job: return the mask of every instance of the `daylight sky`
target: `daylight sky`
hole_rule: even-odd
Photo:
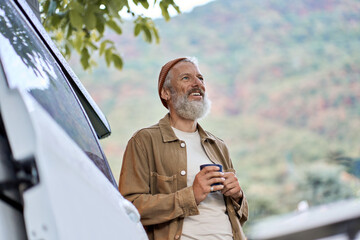
[[[149,1],[150,5],[149,9],[145,10],[144,8],[136,6],[137,5],[132,4],[131,5],[132,1],[129,1],[130,6],[132,10],[133,11],[137,13],[142,14],[141,13],[148,17],[154,18],[158,18],[161,17],[161,11],[159,7],[158,6],[155,8],[153,7],[154,5],[152,0]],[[175,0],[175,3],[179,6],[181,11],[184,12],[190,12],[194,7],[202,5],[215,0]],[[171,16],[173,16],[177,14],[175,9],[173,7],[169,7],[169,12]],[[157,5],[159,1],[160,0],[157,0]]]

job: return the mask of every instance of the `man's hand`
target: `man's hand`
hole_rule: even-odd
[[[224,174],[223,172],[219,172],[219,167],[215,166],[207,166],[209,167],[204,167],[195,177],[193,184],[193,189],[196,202],[198,204],[203,201],[206,197],[211,191],[211,185],[215,183],[221,183],[221,185],[214,185],[212,191],[216,191],[220,190],[224,188],[224,185],[222,185],[226,179],[224,178]]]
[[[225,178],[224,185],[224,187],[221,192],[223,195],[232,197],[236,202],[240,202],[240,201],[243,196],[242,190],[239,183],[237,178],[235,174],[231,172],[225,172],[223,177]]]

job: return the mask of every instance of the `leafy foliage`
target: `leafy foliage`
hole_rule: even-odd
[[[318,163],[316,168],[308,169],[304,171],[304,175],[302,179],[298,184],[299,189],[302,190],[303,195],[302,197],[308,201],[312,205],[317,205],[326,203],[330,203],[336,201],[340,199],[344,199],[354,197],[355,194],[351,190],[341,179],[342,170],[338,166],[320,165]],[[323,169],[320,172],[319,169]]]
[[[73,48],[81,55],[80,61],[84,69],[88,69],[96,63],[93,56],[94,53],[98,52],[100,56],[104,56],[108,68],[112,63],[118,69],[122,69],[123,65],[123,61],[116,47],[114,42],[106,38],[104,34],[108,28],[117,34],[122,34],[122,26],[123,21],[120,15],[120,11],[124,8],[136,18],[134,21],[134,35],[137,36],[142,33],[145,41],[150,43],[154,41],[159,43],[159,36],[158,31],[152,19],[135,13],[131,11],[128,0],[113,0],[109,1],[99,0],[68,0],[64,1],[56,0],[40,0],[42,21],[47,31],[51,33],[53,39],[55,40],[65,57],[70,58]],[[170,19],[168,8],[172,5],[180,14],[180,10],[173,0],[160,0],[159,5],[163,16],[166,20]],[[140,4],[144,9],[149,9],[149,2],[146,0],[132,0],[135,5]]]

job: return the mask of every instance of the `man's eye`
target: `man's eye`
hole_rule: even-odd
[[[203,82],[204,80],[204,78],[202,77],[198,77],[199,80]]]
[[[184,76],[183,79],[184,80],[188,80],[190,78],[188,76]]]

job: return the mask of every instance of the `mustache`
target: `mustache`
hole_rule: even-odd
[[[202,97],[203,95],[204,97],[205,93],[201,88],[193,88],[186,92],[187,96],[188,96],[193,93],[200,93]]]

